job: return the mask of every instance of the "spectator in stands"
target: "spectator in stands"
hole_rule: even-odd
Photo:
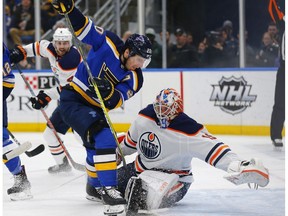
[[[14,44],[22,45],[22,41],[21,37],[24,36],[31,36],[31,40],[35,39],[34,38],[35,31],[34,16],[34,8],[32,3],[31,0],[21,0],[21,4],[17,5],[13,14],[12,17],[11,27],[9,32],[12,40]]]
[[[223,22],[221,33],[222,33],[222,38],[224,41],[223,48],[225,49],[223,50],[225,57],[226,55],[226,65],[223,66],[228,67],[234,67],[238,66],[237,64],[238,56],[237,58],[238,45],[238,41],[233,35],[233,23],[229,20],[227,20]]]
[[[58,13],[53,7],[51,3],[53,1],[51,0],[43,0],[41,4],[41,14],[42,20],[41,18],[42,23],[42,27],[44,31],[45,32],[53,27],[53,26],[57,21],[58,20],[62,18]]]
[[[190,48],[187,43],[187,33],[181,28],[177,28],[175,32],[176,40],[176,44],[171,47],[168,52],[171,53],[170,58],[168,62],[168,67],[171,68],[192,68],[199,67],[199,61],[197,51]]]
[[[189,45],[191,49],[197,50],[196,46],[195,45],[193,40],[193,36],[192,32],[188,32],[187,35],[187,41],[188,47]]]
[[[151,58],[151,62],[150,63],[147,67],[148,68],[162,68],[162,46],[155,40],[156,34],[154,29],[152,28],[147,28],[145,32],[146,36],[148,37],[152,44],[152,48],[153,58]]]
[[[280,40],[279,31],[277,27],[276,23],[272,22],[271,21],[268,25],[267,31],[271,36],[274,43],[279,45]]]
[[[262,40],[262,45],[258,52],[257,53],[255,58],[256,60],[256,65],[259,67],[273,67],[277,65],[275,63],[277,58],[278,57],[279,45],[274,43],[273,40],[273,39],[269,33],[267,32],[266,31],[263,35]]]
[[[199,43],[197,51],[198,53],[199,63],[199,67],[203,67],[204,65],[204,56],[206,48],[206,45],[204,41],[203,41]]]
[[[206,36],[204,40],[206,44],[206,47],[203,58],[203,66],[206,67],[226,67],[226,62],[227,60],[224,51],[224,41],[220,32],[216,31],[211,31],[206,33]]]

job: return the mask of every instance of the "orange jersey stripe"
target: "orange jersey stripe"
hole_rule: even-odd
[[[135,161],[135,167],[137,172],[142,172],[145,170],[143,169],[142,169],[139,163],[138,158],[138,156]]]

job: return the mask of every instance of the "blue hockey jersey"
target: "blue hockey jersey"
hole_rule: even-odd
[[[87,61],[93,76],[94,77],[103,78],[108,80],[114,84],[115,90],[113,95],[110,100],[105,102],[108,109],[113,109],[121,106],[125,100],[127,100],[140,90],[143,84],[143,77],[142,70],[139,68],[134,71],[127,70],[121,62],[120,57],[121,49],[123,48],[124,44],[120,38],[115,34],[109,31],[104,31],[101,27],[95,26],[93,22],[83,15],[75,8],[69,15],[77,37],[83,42],[92,46],[88,54]],[[89,89],[88,73],[84,63],[82,62],[78,67],[77,71],[71,83],[70,84],[86,101],[94,106],[101,107],[94,92]]]
[[[13,89],[15,84],[15,77],[12,71],[12,69],[10,63],[9,55],[9,51],[6,45],[3,42],[3,87],[11,89]]]

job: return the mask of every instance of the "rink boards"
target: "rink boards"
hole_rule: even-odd
[[[152,69],[144,71],[144,83],[142,88],[139,93],[125,103],[124,108],[119,108],[108,113],[117,132],[122,131],[126,131],[137,115],[139,110],[152,102],[161,89],[169,87],[174,88],[182,94],[184,102],[184,111],[191,116],[197,121],[205,124],[212,133],[227,134],[264,135],[269,135],[269,127],[274,99],[274,94],[276,75],[276,68],[269,68],[265,69],[261,68],[253,69],[183,69],[176,70],[170,69]],[[9,128],[14,131],[42,131],[45,126],[45,119],[40,111],[33,110],[29,101],[30,93],[22,79],[19,73],[15,72],[16,80],[16,84],[11,96],[8,100]],[[23,71],[36,94],[41,90],[48,89],[56,85],[51,71]],[[45,110],[49,117],[57,105],[57,101],[52,101]]]

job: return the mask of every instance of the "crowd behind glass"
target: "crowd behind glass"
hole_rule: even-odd
[[[221,27],[212,30],[208,30],[202,39],[197,45],[193,40],[193,32],[188,32],[180,26],[172,31],[166,32],[167,54],[167,68],[198,68],[203,67],[207,68],[222,67],[239,67],[239,46],[238,35],[233,26],[232,21],[226,20]],[[15,1],[6,1],[5,10],[6,35],[8,47],[12,49],[15,44],[26,44],[34,41],[35,28],[34,21],[34,8],[31,0],[17,0]],[[259,47],[252,47],[246,42],[245,50],[246,58],[246,67],[279,67],[279,39],[278,30],[275,23],[267,23],[267,30],[259,40]],[[65,23],[62,19],[54,10],[51,5],[51,0],[46,0],[41,2],[41,7],[42,27],[41,31],[42,35],[50,29],[54,30],[59,27],[65,27]],[[148,68],[162,68],[162,32],[158,32],[151,28],[147,28],[145,32],[153,44],[153,58]],[[22,62],[22,68],[27,69],[35,67],[35,63],[32,58],[29,62]],[[123,39],[133,32],[128,30],[123,35]],[[43,64],[42,69],[49,68],[49,64]],[[247,30],[245,33],[246,39],[249,37]],[[48,41],[52,38],[46,38]]]

